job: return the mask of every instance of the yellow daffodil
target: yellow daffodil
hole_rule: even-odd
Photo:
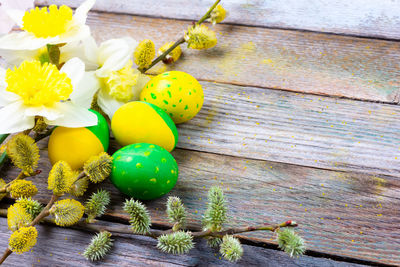
[[[25,59],[31,59],[39,54],[45,49],[47,44],[67,44],[77,42],[90,36],[90,30],[86,24],[87,14],[94,4],[96,0],[86,0],[82,5],[77,8],[74,15],[71,8],[64,5],[59,7],[53,5],[41,8],[37,7],[29,10],[25,12],[21,10],[11,9],[6,10],[9,17],[12,18],[22,31],[8,34],[0,38],[0,51],[2,56],[4,55],[10,58],[18,58],[25,57]]]
[[[93,38],[88,38],[86,44],[85,65],[90,66],[98,65],[94,72],[99,84],[98,90],[92,91],[92,97],[97,91],[97,103],[102,110],[111,118],[118,108],[127,102],[134,100],[138,100],[141,91],[144,86],[150,79],[145,75],[139,72],[133,65],[133,54],[138,44],[134,39],[127,37],[126,38],[112,39],[101,43],[98,47]]]
[[[91,112],[86,110],[91,100],[93,88],[99,88],[93,73],[85,73],[85,65],[79,58],[73,58],[65,63],[59,71],[56,66],[49,63],[42,64],[38,61],[24,61],[20,66],[13,69],[6,69],[0,68],[0,111],[0,134],[18,132],[33,128],[36,116],[43,117],[45,122],[49,125],[55,125],[69,127],[82,127],[91,126],[97,124],[97,116]]]

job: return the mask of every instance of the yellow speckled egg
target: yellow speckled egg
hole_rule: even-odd
[[[141,101],[149,102],[159,107],[169,115],[175,123],[179,124],[190,120],[199,112],[203,104],[204,98],[204,94],[200,83],[192,76],[184,72],[178,71],[170,71],[158,75],[150,80],[146,85],[141,93],[140,97]]]

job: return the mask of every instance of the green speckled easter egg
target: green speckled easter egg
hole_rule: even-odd
[[[126,146],[114,153],[113,158],[113,163],[112,172],[110,178],[115,187],[125,194],[140,200],[149,200],[161,197],[169,192],[176,184],[179,172],[177,163],[171,154],[163,148],[157,145],[145,143],[139,143]]]
[[[140,95],[140,100],[154,104],[164,110],[172,119],[176,124],[185,122],[193,118],[200,110],[203,104],[204,98],[204,94],[200,83],[192,76],[186,73],[179,71],[170,71],[158,75],[150,80],[146,85]]]

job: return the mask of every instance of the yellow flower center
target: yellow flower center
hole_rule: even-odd
[[[136,74],[132,68],[133,61],[129,60],[129,62],[121,69],[117,71],[113,71],[108,77],[103,79],[103,82],[109,94],[114,98],[119,101],[126,102],[132,99],[133,95],[132,86],[136,85],[139,74],[137,71]]]
[[[72,21],[73,13],[71,9],[67,6],[63,5],[58,9],[56,5],[50,5],[49,8],[45,7],[40,9],[37,7],[28,11],[26,11],[23,17],[23,25],[22,29],[28,32],[33,33],[36,37],[41,38],[54,37],[61,34],[66,32],[68,28],[68,24]]]
[[[14,70],[8,69],[6,73],[7,91],[12,92],[20,96],[25,104],[31,106],[42,106],[40,105],[50,106],[57,102],[68,99],[73,90],[70,78],[68,78],[66,74],[59,71],[55,65],[47,63],[42,64],[38,61],[24,61],[18,68],[14,67]]]

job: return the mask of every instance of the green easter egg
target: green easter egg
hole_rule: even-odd
[[[161,197],[169,192],[176,184],[179,172],[177,163],[171,154],[163,148],[157,145],[145,143],[138,143],[129,145],[122,148],[113,154],[113,165],[110,178],[115,187],[125,194],[140,200],[149,200]]]
[[[170,71],[158,75],[153,78],[146,84],[141,93],[140,98],[141,101],[145,101],[153,104],[159,107],[169,115],[175,123],[183,123],[193,118],[200,110],[203,104],[204,99],[204,95],[202,87],[198,81],[192,76],[184,72],[178,71]]]
[[[118,143],[124,146],[137,143],[149,143],[158,145],[170,152],[174,149],[178,140],[178,134],[176,126],[170,117],[162,110],[153,104],[139,101],[134,101],[125,104],[118,109],[113,116],[111,123],[111,129]]]

